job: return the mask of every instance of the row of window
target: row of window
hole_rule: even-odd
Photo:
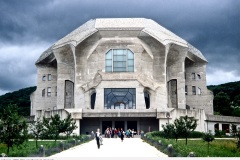
[[[48,76],[44,75],[43,74],[42,81],[46,81],[46,77],[48,81],[51,81],[52,79],[52,75],[50,74],[46,75]]]
[[[52,95],[52,88],[51,87],[47,87],[47,89],[43,89],[42,92],[42,97],[45,97],[46,95],[47,92],[47,97],[51,97]],[[55,88],[55,96],[57,96],[57,85]]]
[[[201,75],[196,73],[192,73],[192,80],[200,80],[201,79]]]
[[[201,92],[201,88],[197,87],[197,92],[196,90],[196,86],[192,86],[192,95],[197,95],[195,94],[201,95],[202,91]],[[189,86],[185,85],[185,95],[186,95],[190,94],[188,92],[188,87]]]

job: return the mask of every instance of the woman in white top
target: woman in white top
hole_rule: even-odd
[[[100,148],[100,129],[97,129],[97,131],[95,135],[98,149]]]

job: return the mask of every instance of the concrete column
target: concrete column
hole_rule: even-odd
[[[74,134],[79,135],[80,135],[80,120],[78,119],[74,120],[76,121],[76,125],[77,127],[73,132]]]
[[[219,130],[222,130],[222,123],[219,123]]]

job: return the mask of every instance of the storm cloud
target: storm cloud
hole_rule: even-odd
[[[120,0],[105,0],[101,1],[97,0],[70,0],[43,0],[39,1],[33,0],[0,0],[0,7],[0,95],[12,91],[31,86],[36,85],[37,73],[35,62],[44,50],[51,46],[55,42],[90,19],[101,18],[148,18],[152,19],[164,27],[181,37],[200,50],[207,59],[209,63],[207,67],[207,85],[224,83],[240,80],[240,14],[239,10],[240,6],[240,1],[230,0],[221,0],[201,1],[185,0],[181,1],[177,0]]]

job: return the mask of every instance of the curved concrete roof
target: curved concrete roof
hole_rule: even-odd
[[[53,49],[61,47],[67,44],[72,44],[70,45],[76,46],[90,36],[98,31],[103,30],[138,30],[149,35],[153,37],[157,40],[164,45],[171,44],[175,44],[188,48],[189,51],[198,57],[207,62],[206,58],[204,57],[200,51],[191,45],[183,39],[173,33],[160,25],[154,21],[150,19],[140,18],[108,18],[106,19],[98,19],[90,20],[85,23],[64,37],[55,43],[50,49]],[[47,57],[50,53],[48,48],[47,52],[45,51],[39,58],[36,63],[40,62],[42,60]]]

